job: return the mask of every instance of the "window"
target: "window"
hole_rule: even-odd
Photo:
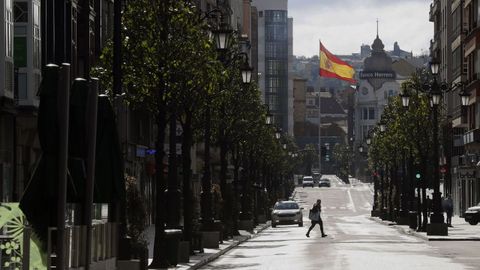
[[[280,75],[286,72],[286,65],[287,65],[284,61],[278,60],[267,60],[266,63],[266,71],[267,75]]]
[[[113,5],[111,1],[109,0],[103,0],[102,11],[103,12],[102,19],[102,44],[104,44],[108,39],[112,37],[113,33]]]
[[[27,53],[27,40],[25,35],[19,35],[15,32],[14,45],[14,63],[16,68],[26,67],[27,65],[28,54]],[[17,26],[16,29],[18,28]]]
[[[452,21],[453,32],[452,36],[455,38],[460,34],[462,26],[461,25],[461,14],[462,8],[458,7],[453,13],[452,17],[453,23]]]
[[[313,98],[308,98],[307,101],[307,105],[310,106],[315,106],[315,99]]]
[[[265,16],[267,21],[273,23],[286,23],[287,21],[287,13],[286,11],[276,10],[267,10],[269,11],[265,11]]]
[[[276,95],[267,95],[266,98],[266,103],[271,110],[274,111],[278,111],[279,109],[279,103],[278,96]]]
[[[369,115],[368,119],[372,120],[375,119],[375,109],[373,108],[369,108],[369,112],[368,115],[369,113],[368,117]]]
[[[263,17],[263,11],[259,11],[259,17]]]
[[[13,86],[14,80],[13,82],[14,70],[13,62],[7,61],[5,63],[5,89],[6,91],[11,93],[13,90]]]
[[[28,3],[26,2],[15,2],[14,5],[14,21],[17,23],[27,23],[28,21]]]
[[[11,0],[7,0],[5,3],[5,32],[5,44],[6,48],[5,52],[7,57],[13,57],[13,15],[11,3]]]
[[[266,45],[265,53],[267,58],[286,58],[287,56],[287,46],[286,48],[285,44],[276,42],[267,42]]]
[[[34,3],[33,8],[33,67],[39,69],[41,68],[41,43],[40,22],[40,9],[38,5]]]
[[[480,49],[478,49],[473,53],[474,55],[474,66],[473,71],[477,79],[480,78],[478,74],[480,73]]]
[[[28,81],[27,74],[23,73],[19,73],[18,76],[18,93],[16,94],[16,98],[19,99],[23,99],[23,100],[28,98],[27,93],[27,83]]]
[[[461,50],[462,48],[461,46],[454,51],[453,50],[452,57],[452,69],[453,77],[455,78],[461,75],[462,69],[462,54]]]
[[[367,108],[363,108],[363,114],[361,115],[363,115],[361,119],[367,120],[368,118],[368,109]]]

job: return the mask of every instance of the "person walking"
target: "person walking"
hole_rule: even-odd
[[[316,224],[319,224],[322,236],[322,237],[326,237],[327,235],[324,233],[323,222],[320,215],[321,211],[321,201],[319,198],[310,210],[309,217],[311,221],[311,225],[306,234],[307,237],[311,237],[309,235],[310,231],[314,228]]]
[[[451,225],[451,221],[453,212],[453,201],[450,196],[451,195],[447,195],[447,197],[448,198],[444,199],[444,211],[446,212],[447,216],[446,222],[449,227],[454,227]]]

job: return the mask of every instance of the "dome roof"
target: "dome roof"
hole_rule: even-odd
[[[384,50],[384,45],[382,41],[377,34],[376,38],[373,43],[372,46],[373,51],[379,52]]]

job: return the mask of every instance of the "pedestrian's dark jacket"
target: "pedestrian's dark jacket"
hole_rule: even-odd
[[[311,210],[314,212],[321,212],[321,206],[316,203],[315,203],[312,208]]]

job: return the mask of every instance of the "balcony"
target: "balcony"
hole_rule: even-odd
[[[440,1],[438,0],[434,0],[432,4],[431,2],[429,15],[429,21],[434,22],[436,14],[440,11]]]
[[[467,145],[475,143],[480,143],[480,129],[476,129],[466,132],[463,136],[463,141],[464,145]]]

